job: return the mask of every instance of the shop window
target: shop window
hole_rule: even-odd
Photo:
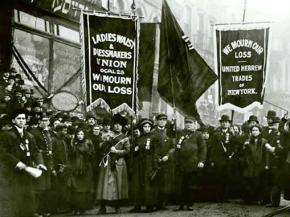
[[[27,26],[28,26],[32,28],[46,32],[50,32],[50,30],[48,21],[44,20],[44,19],[37,17],[31,15],[21,11],[17,11],[16,13],[15,11],[15,21]]]
[[[14,31],[14,44],[20,54],[32,72],[41,84],[47,89],[48,87],[48,78],[49,70],[48,66],[49,60],[49,42],[46,38],[16,29]],[[16,63],[16,68],[21,72],[21,68]],[[26,79],[25,83],[29,84],[32,82]],[[23,76],[25,74],[21,73]]]
[[[55,35],[68,40],[78,43],[80,42],[79,33],[79,32],[72,29],[66,27],[62,25],[56,24],[55,23],[54,28]]]
[[[55,42],[54,45],[54,63],[53,70],[54,74],[53,79],[53,88],[55,93],[60,88],[63,90],[67,90],[71,92],[80,98],[81,94],[81,90],[80,81],[81,73],[79,70],[79,74],[73,79],[71,79],[74,74],[80,69],[80,49],[76,48],[57,42]],[[68,80],[72,80],[67,85],[63,86]]]

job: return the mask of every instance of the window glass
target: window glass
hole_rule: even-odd
[[[19,11],[19,18],[20,18],[19,22],[24,25],[43,31],[49,32],[49,26],[44,19],[36,17],[21,11]]]
[[[49,43],[48,39],[16,29],[14,31],[14,44],[20,54],[33,73],[37,78],[40,83],[47,89],[48,85],[48,76],[49,72],[48,68],[49,58]],[[20,73],[22,71],[14,59],[14,65]],[[25,84],[33,85],[30,80],[26,78],[25,80]],[[22,73],[23,77],[26,76]]]
[[[62,38],[78,43],[80,42],[79,33],[79,32],[74,30],[58,24],[56,24],[54,25],[55,35],[56,35]]]
[[[60,88],[63,90],[67,90],[71,92],[77,96],[79,99],[81,95],[81,88],[80,77],[81,73],[79,70],[79,75],[75,78],[68,84],[66,86],[62,87],[80,68],[80,49],[76,48],[57,42],[55,42],[54,45],[54,63],[53,70],[54,74],[53,79],[53,84],[54,92],[58,90]]]

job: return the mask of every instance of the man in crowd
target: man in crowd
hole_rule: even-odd
[[[13,124],[13,128],[9,131],[5,133],[2,137],[0,141],[1,157],[5,165],[8,169],[8,173],[7,176],[11,183],[12,195],[12,205],[15,217],[30,217],[34,214],[35,210],[35,200],[33,192],[33,181],[32,175],[36,175],[31,172],[32,168],[37,166],[40,168],[44,168],[43,163],[42,156],[37,147],[33,135],[26,131],[25,127],[27,118],[26,111],[22,109],[16,109],[11,116]]]
[[[266,147],[270,153],[270,160],[269,165],[270,163],[269,177],[267,177],[269,181],[268,196],[270,193],[270,197],[266,200],[271,202],[266,206],[271,207],[278,207],[280,203],[281,190],[282,186],[283,174],[283,167],[285,163],[287,153],[284,150],[286,144],[282,144],[281,135],[279,128],[280,118],[276,116],[275,112],[270,110],[267,115],[267,119],[268,125],[264,130],[263,135],[267,140],[270,145]]]
[[[155,148],[156,156],[160,169],[156,177],[156,181],[160,187],[158,189],[158,200],[157,209],[165,209],[165,205],[166,199],[172,193],[174,180],[173,181],[174,173],[172,157],[174,150],[172,139],[168,135],[166,127],[167,123],[167,115],[162,113],[156,116],[157,125],[152,132],[152,142]]]
[[[178,180],[178,200],[179,206],[176,211],[180,210],[184,210],[184,205],[186,210],[193,210],[190,206],[192,203],[192,196],[198,192],[193,192],[191,188],[197,189],[201,187],[201,182],[200,170],[204,169],[204,165],[206,158],[206,153],[207,149],[206,144],[202,136],[201,132],[197,131],[197,119],[190,117],[185,117],[185,129],[179,133],[179,134],[176,146],[176,173],[175,175]]]
[[[231,121],[228,115],[222,115],[220,121],[220,126],[213,135],[211,150],[211,155],[209,156],[209,160],[210,166],[214,173],[213,181],[215,179],[215,191],[214,193],[218,201],[222,201],[226,198],[226,193],[229,192],[231,179],[234,174],[231,174],[233,165],[232,160],[234,159],[236,152],[236,143],[235,138],[233,134],[230,130]]]
[[[46,113],[42,113],[42,115],[39,121],[39,126],[36,128],[31,130],[31,133],[35,136],[36,143],[43,156],[44,163],[46,171],[37,184],[38,198],[38,212],[39,216],[49,216],[53,212],[55,208],[53,190],[53,185],[55,182],[56,173],[56,169],[57,165],[55,165],[55,155],[54,151],[57,144],[52,131],[49,126],[50,124],[50,119]]]

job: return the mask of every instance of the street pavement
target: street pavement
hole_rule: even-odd
[[[114,217],[118,216],[119,217],[163,217],[262,217],[267,214],[277,209],[278,208],[267,208],[264,206],[247,206],[239,202],[232,202],[228,203],[197,203],[192,206],[193,211],[182,211],[176,212],[172,211],[175,207],[170,205],[167,210],[150,213],[127,213],[133,207],[121,207],[121,214],[115,214],[113,209],[109,208],[107,210],[107,214],[103,215],[98,215],[98,217],[106,217],[110,216]],[[88,211],[83,215],[80,217],[92,217],[97,215],[98,208]],[[290,211],[284,213],[276,216],[281,217],[290,217]],[[61,215],[55,215],[52,217],[56,217],[75,216],[71,214],[63,214]]]

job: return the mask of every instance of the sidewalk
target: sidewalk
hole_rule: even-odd
[[[164,217],[261,217],[275,210],[275,208],[267,208],[263,206],[246,206],[242,204],[232,202],[234,203],[198,203],[193,206],[194,211],[184,211],[176,212],[172,211],[175,207],[170,205],[167,210],[150,213],[127,213],[133,207],[121,207],[121,214],[115,214],[114,209],[108,208],[107,210],[107,214],[103,215],[97,215],[98,208],[93,209],[88,211],[85,215],[82,215],[82,217],[91,217],[95,216],[104,217],[112,216],[125,217],[149,217],[147,216],[153,217],[157,216]],[[283,214],[277,216],[284,217],[290,217],[290,211]],[[54,217],[75,216],[71,214],[65,214],[63,215],[54,215]]]

